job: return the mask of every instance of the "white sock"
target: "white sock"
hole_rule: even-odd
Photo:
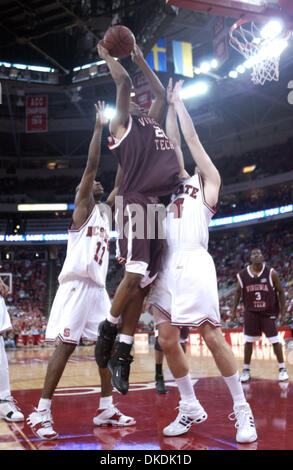
[[[110,312],[107,315],[106,319],[111,323],[116,324],[118,324],[119,320],[119,317],[116,317],[112,316]]]
[[[234,406],[234,407],[237,406],[242,405],[246,403],[246,400],[243,389],[240,379],[238,371],[232,376],[228,377],[223,377],[223,378],[227,385],[231,394],[233,400]]]
[[[112,395],[110,396],[104,397],[100,397],[99,405],[99,409],[106,409],[112,406],[113,404],[113,399]]]
[[[187,375],[181,378],[175,378],[176,383],[178,387],[181,399],[181,400],[190,404],[195,401],[197,402],[198,401],[195,395],[195,394],[192,382],[191,383],[190,373],[187,374]]]
[[[250,365],[248,364],[244,364],[243,367],[244,370],[250,370]]]
[[[9,376],[8,362],[4,344],[4,339],[2,335],[0,335],[0,398],[1,400],[5,399],[11,395]]]
[[[132,336],[127,335],[123,334],[120,334],[119,341],[120,342],[122,342],[130,345],[133,344],[134,340],[134,337]]]
[[[285,363],[280,363],[278,364],[279,368],[279,369],[286,368]]]
[[[51,404],[52,400],[51,399],[47,399],[41,398],[39,401],[38,407],[38,411],[50,410],[51,408]]]

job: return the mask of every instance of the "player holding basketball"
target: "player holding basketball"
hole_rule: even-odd
[[[8,313],[4,299],[8,295],[9,287],[0,279],[0,418],[1,418],[9,422],[18,422],[24,420],[24,416],[19,409],[14,399],[11,394],[9,376],[8,362],[5,348],[3,335],[8,331],[12,329],[9,313]]]
[[[244,338],[245,342],[244,351],[244,361],[243,372],[241,376],[241,381],[246,382],[251,379],[250,370],[250,366],[253,349],[253,343],[259,340],[263,331],[272,346],[278,362],[279,370],[279,381],[284,381],[288,380],[288,373],[285,366],[283,353],[279,338],[276,320],[281,310],[281,316],[280,320],[282,324],[285,316],[285,298],[284,291],[277,272],[266,264],[260,249],[253,249],[250,256],[250,265],[240,271],[237,275],[237,286],[231,316],[233,322],[237,316],[237,307],[241,298],[243,299],[244,311]]]
[[[100,57],[106,61],[116,86],[116,114],[110,123],[111,142],[109,148],[117,156],[119,164],[116,181],[116,195],[123,197],[123,204],[121,208],[116,208],[116,219],[123,218],[118,225],[119,237],[117,247],[119,260],[125,260],[125,276],[117,289],[111,308],[108,313],[106,321],[100,325],[96,353],[97,362],[102,366],[108,365],[112,374],[112,385],[124,395],[128,390],[128,379],[132,358],[130,354],[135,329],[142,310],[142,305],[146,294],[145,289],[156,276],[160,265],[161,254],[164,240],[149,238],[147,234],[148,223],[147,208],[153,205],[159,196],[170,195],[179,185],[179,167],[175,151],[161,126],[166,106],[166,92],[160,81],[147,64],[140,49],[135,44],[132,59],[142,71],[151,87],[155,98],[148,113],[130,100],[131,80],[127,72],[118,61],[114,60],[100,42],[97,47]],[[110,359],[111,353],[117,332],[117,323],[122,313],[122,331],[115,355]],[[139,222],[132,208],[135,203],[141,209]],[[142,232],[141,238],[137,237],[133,230],[134,223]]]
[[[159,331],[159,341],[164,352],[170,369],[178,386],[180,396],[179,411],[177,418],[162,430],[164,435],[175,436],[186,433],[193,423],[200,423],[207,419],[207,414],[195,396],[186,359],[179,342],[180,326],[196,327],[210,350],[232,396],[234,409],[230,419],[236,419],[237,434],[235,439],[240,443],[254,442],[257,438],[253,417],[250,407],[245,398],[237,369],[237,365],[231,349],[223,337],[220,326],[220,319],[216,272],[213,260],[208,252],[208,225],[215,212],[221,184],[220,176],[216,168],[202,146],[195,130],[191,119],[180,97],[182,81],[177,82],[172,92],[172,81],[170,80],[167,93],[169,105],[166,123],[167,131],[180,158],[183,163],[177,116],[186,142],[199,171],[192,176],[185,179],[180,187],[173,195],[167,214],[167,250],[164,262],[164,267],[157,278],[147,301],[152,305],[152,312]]]
[[[75,203],[69,235],[66,258],[58,279],[60,284],[53,303],[46,331],[46,341],[60,340],[48,364],[42,395],[36,410],[28,416],[27,422],[35,434],[42,439],[55,439],[59,436],[53,428],[53,422],[51,412],[51,404],[53,395],[69,358],[82,338],[92,341],[96,341],[99,323],[105,318],[110,305],[110,301],[105,286],[109,257],[108,249],[109,237],[109,221],[106,213],[99,204],[103,194],[103,187],[95,179],[99,163],[102,131],[107,122],[103,116],[104,104],[99,102],[95,105],[96,111],[96,122],[93,136],[90,144],[87,164],[81,180],[76,190]],[[98,368],[101,380],[101,392],[99,408],[93,420],[94,424],[99,426],[106,425],[126,426],[135,424],[135,420],[122,414],[113,404],[112,393],[111,376],[107,368]]]

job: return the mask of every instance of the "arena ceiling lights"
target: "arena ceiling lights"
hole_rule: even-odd
[[[58,203],[56,204],[18,204],[17,209],[20,212],[42,211],[48,212],[49,211],[67,211],[68,209],[68,204],[64,203]]]
[[[181,90],[180,95],[182,99],[187,99],[198,96],[205,95],[208,91],[209,88],[207,83],[205,82],[197,82],[193,84],[186,87]]]

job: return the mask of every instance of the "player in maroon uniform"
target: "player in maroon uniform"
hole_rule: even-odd
[[[236,318],[236,310],[242,295],[244,310],[244,337],[245,341],[244,354],[244,366],[241,381],[246,382],[250,380],[250,365],[253,348],[253,342],[257,341],[260,337],[262,332],[266,335],[273,347],[279,366],[279,380],[282,381],[288,380],[288,374],[284,362],[282,347],[279,341],[278,331],[276,321],[281,309],[281,314],[280,321],[283,322],[285,314],[285,300],[284,291],[278,275],[276,271],[264,263],[264,259],[260,249],[253,249],[251,253],[250,260],[251,264],[242,270],[237,275],[237,285],[231,317],[232,321]]]
[[[164,243],[159,238],[153,239],[148,235],[150,227],[148,210],[158,201],[158,197],[170,195],[179,185],[179,166],[174,148],[161,127],[167,102],[165,89],[158,78],[149,67],[137,45],[135,44],[132,59],[142,71],[150,86],[155,98],[148,113],[130,101],[130,95],[132,83],[127,72],[118,61],[114,60],[100,42],[97,47],[100,57],[106,61],[116,86],[116,114],[110,123],[110,149],[117,157],[119,162],[114,193],[111,195],[122,196],[123,200],[120,208],[115,203],[115,214],[118,225],[119,236],[117,258],[125,263],[125,272],[124,277],[117,289],[111,308],[106,320],[100,325],[99,336],[95,352],[96,360],[101,367],[107,364],[112,374],[112,385],[124,395],[128,390],[128,379],[132,358],[130,354],[135,328],[142,309],[142,305],[146,294],[145,289],[159,272],[161,254]],[[115,355],[110,359],[111,353],[117,332],[117,324],[121,314],[123,314],[122,330]],[[134,210],[134,205],[139,208]],[[128,227],[127,233],[123,232]]]

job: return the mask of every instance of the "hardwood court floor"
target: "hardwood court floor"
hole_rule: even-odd
[[[243,385],[246,396],[253,410],[259,438],[256,443],[241,445],[236,443],[234,421],[229,421],[228,416],[232,411],[232,402],[226,386],[218,371],[210,354],[204,346],[187,347],[187,356],[197,396],[208,413],[207,421],[199,425],[194,425],[187,434],[179,437],[163,437],[162,430],[177,415],[178,392],[167,366],[164,361],[164,373],[168,388],[168,395],[158,395],[155,389],[154,378],[154,352],[151,346],[144,349],[136,349],[130,377],[130,389],[126,397],[114,392],[114,401],[123,413],[135,417],[137,425],[123,428],[105,428],[95,427],[92,422],[99,400],[100,385],[92,347],[78,347],[68,363],[55,395],[52,408],[55,429],[59,432],[59,439],[54,441],[42,441],[35,437],[25,423],[16,423],[10,424],[0,420],[0,450],[172,450],[293,450],[293,350],[284,350],[290,380],[284,383],[279,383],[277,365],[271,347],[255,348],[252,363],[252,381]],[[26,417],[38,403],[45,373],[48,357],[52,354],[53,348],[38,348],[24,350],[8,351],[10,378],[12,392]],[[243,346],[233,349],[241,372],[243,357]]]

